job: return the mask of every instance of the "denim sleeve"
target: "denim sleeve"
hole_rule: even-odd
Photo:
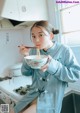
[[[25,61],[24,59],[21,69],[22,74],[26,76],[31,76],[33,71],[32,67],[31,69],[30,66],[29,67]]]
[[[37,99],[38,95],[39,97],[39,92],[37,90],[37,92],[33,90],[31,91],[24,96],[17,104],[16,102],[16,106],[14,108],[15,113],[19,113],[21,111],[30,104],[33,100]]]
[[[74,82],[78,80],[80,76],[80,66],[77,61],[71,49],[69,48],[68,48],[63,52],[65,53],[62,53],[64,57],[62,57],[62,60],[64,60],[64,64],[58,61],[59,60],[52,59],[50,63],[49,64],[48,70],[47,71],[51,74],[58,78],[59,80],[67,82]]]

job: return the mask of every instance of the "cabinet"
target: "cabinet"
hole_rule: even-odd
[[[72,93],[68,95],[69,96],[64,97],[62,105],[62,108],[61,113],[80,113],[80,94]]]
[[[3,11],[2,9],[1,16],[3,17],[19,21],[31,21],[44,20],[48,20],[48,17],[47,4],[46,0],[16,0],[10,1],[12,0],[6,0],[4,4]]]

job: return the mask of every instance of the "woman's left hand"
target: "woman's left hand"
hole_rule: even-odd
[[[43,67],[42,65],[41,69],[43,72],[47,71],[49,64],[52,58],[49,54],[47,62]]]

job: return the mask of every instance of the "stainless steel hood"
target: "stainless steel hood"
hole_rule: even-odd
[[[47,9],[47,5],[46,0],[0,0],[0,28],[9,27],[14,28],[12,27],[19,28],[19,27],[22,28],[27,27],[32,25],[35,21],[44,20],[48,20],[48,16],[47,11],[48,13]]]

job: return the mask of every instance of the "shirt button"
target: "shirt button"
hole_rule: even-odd
[[[42,80],[42,77],[40,77],[40,80]]]
[[[49,79],[46,80],[49,81]]]
[[[36,88],[36,93],[38,90],[38,88]]]
[[[45,89],[44,93],[48,93],[47,89],[46,91]]]
[[[28,94],[30,91],[27,91]]]

